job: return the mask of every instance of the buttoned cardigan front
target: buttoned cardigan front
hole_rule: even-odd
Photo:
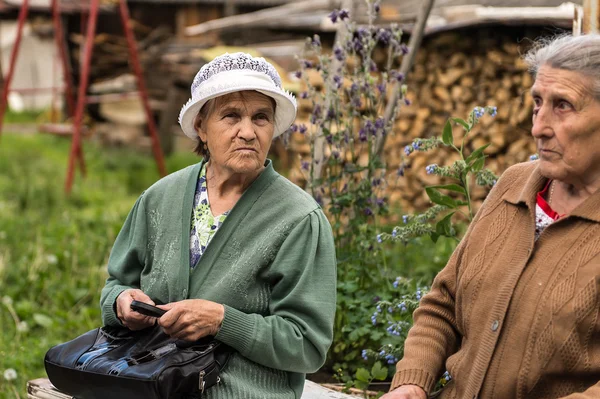
[[[442,390],[441,398],[532,398],[600,398],[600,334],[598,290],[600,282],[600,192],[596,192],[568,215],[547,227],[536,242],[534,238],[536,194],[543,189],[547,179],[540,174],[537,161],[513,166],[506,171],[492,190],[448,263],[435,279],[430,292],[422,299],[420,307],[415,311],[415,323],[406,340],[404,358],[398,363],[391,389],[404,384],[417,384],[430,393],[441,374],[446,368],[454,379]]]

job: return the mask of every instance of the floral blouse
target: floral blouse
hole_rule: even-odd
[[[190,267],[194,268],[200,259],[214,235],[226,218],[230,211],[227,211],[220,215],[215,217],[212,213],[210,208],[206,183],[206,163],[200,172],[195,194],[191,220],[190,247]]]

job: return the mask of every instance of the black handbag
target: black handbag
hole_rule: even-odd
[[[104,327],[90,331],[70,341],[51,348],[45,355],[45,368],[51,382],[59,390],[81,399],[109,398],[114,399],[160,399],[201,398],[205,390],[220,382],[219,372],[224,368],[231,352],[230,348],[211,337],[207,337],[195,342],[182,341],[171,338],[163,332],[159,325],[138,331],[132,331],[126,328]]]

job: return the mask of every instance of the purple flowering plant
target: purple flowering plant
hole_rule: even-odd
[[[448,147],[459,153],[459,159],[449,166],[429,165],[425,168],[425,173],[452,180],[449,184],[425,187],[425,190],[431,201],[431,206],[425,212],[402,215],[402,225],[394,227],[390,233],[381,233],[376,236],[377,242],[381,244],[385,241],[398,241],[404,244],[428,235],[435,244],[442,235],[458,241],[458,230],[451,220],[457,213],[470,222],[473,217],[471,193],[473,184],[490,187],[495,184],[497,177],[489,170],[484,168],[486,156],[484,152],[489,144],[483,146],[466,155],[465,140],[479,120],[487,114],[493,117],[497,112],[496,107],[475,107],[466,120],[458,118],[450,118],[445,125],[441,136],[429,138],[418,138],[404,148],[407,157],[416,152],[426,152],[441,147]],[[380,345],[373,347],[379,349],[362,349],[361,355],[365,361],[377,361],[393,366],[403,357],[405,340],[413,323],[412,314],[418,308],[420,300],[428,291],[428,287],[419,286],[413,279],[399,277],[391,284],[396,291],[386,299],[378,299],[369,320],[372,325],[386,331],[386,337],[380,340]],[[455,143],[453,131],[457,127],[463,130],[461,144]],[[438,388],[443,387],[451,378],[447,371],[438,382]]]
[[[364,318],[375,292],[384,286],[389,292],[393,289],[388,281],[389,270],[384,255],[372,238],[378,230],[379,219],[388,213],[386,167],[376,149],[376,141],[391,133],[400,108],[407,104],[404,77],[398,70],[401,57],[407,53],[407,47],[401,43],[402,31],[395,25],[383,28],[373,25],[379,9],[379,2],[367,0],[368,22],[365,26],[356,24],[347,10],[334,10],[329,16],[332,22],[340,24],[343,32],[331,51],[324,51],[320,37],[307,38],[304,53],[298,58],[300,69],[296,74],[307,85],[300,98],[310,101],[312,109],[308,123],[294,127],[293,132],[302,133],[310,148],[310,157],[301,160],[300,170],[306,180],[306,189],[324,209],[330,218],[335,239],[338,262],[338,307],[336,315],[333,345],[328,358],[328,366],[344,369],[345,381],[361,387],[371,378],[382,379],[388,377],[388,364],[372,367],[368,373],[357,373],[357,367],[362,365],[361,348],[377,346],[385,334],[370,324],[365,325]],[[383,116],[393,85],[400,85],[395,103],[397,107],[388,121]],[[379,65],[374,62],[373,53],[376,48],[383,48],[387,55],[387,60]],[[316,71],[322,78],[322,86],[310,83]],[[348,378],[351,373],[356,379]]]

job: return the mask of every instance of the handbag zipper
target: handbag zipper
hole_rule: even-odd
[[[204,392],[206,381],[205,383],[204,379],[206,372],[203,370],[202,369],[199,373],[199,389],[201,394],[205,393]]]

